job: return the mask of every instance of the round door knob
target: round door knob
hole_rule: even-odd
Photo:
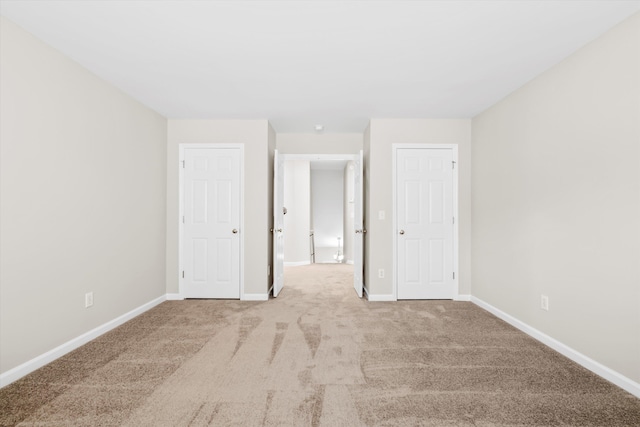
[[[401,235],[405,234],[405,231],[404,230],[400,230],[399,233]]]
[[[238,232],[238,230],[237,229],[233,229],[232,232],[233,234],[237,234]]]

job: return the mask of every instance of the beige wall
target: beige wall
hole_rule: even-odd
[[[309,236],[311,228],[310,222],[311,216],[311,207],[310,162],[306,160],[286,160],[284,166],[284,205],[288,211],[284,218],[284,263],[310,263],[310,240]]]
[[[244,259],[244,294],[266,294],[270,285],[268,272],[269,266],[270,242],[271,212],[269,208],[272,204],[271,190],[272,184],[272,165],[270,150],[274,139],[267,120],[168,120],[167,153],[167,198],[166,209],[167,215],[166,292],[171,293],[178,293],[178,188],[179,144],[188,143],[244,143],[244,225],[243,229]]]
[[[344,261],[346,262],[353,263],[353,247],[355,224],[354,226],[355,202],[354,183],[355,175],[355,161],[348,161],[344,168],[343,203],[343,215],[344,221],[343,232],[344,240],[343,238]]]
[[[321,133],[317,134],[301,133],[281,133],[277,135],[277,148],[280,153],[287,154],[357,154],[362,150],[363,140],[363,135],[360,133],[329,133],[325,134]]]
[[[166,120],[133,100],[2,17],[0,28],[0,316],[0,372],[5,372],[165,294],[164,284]],[[94,306],[86,309],[83,304],[85,292],[94,292]]]
[[[471,294],[470,252],[471,244],[470,176],[471,172],[470,158],[471,154],[471,119],[372,119],[365,137],[365,193],[366,227],[368,231],[366,238],[365,278],[369,295],[390,296],[393,292],[393,232],[392,145],[421,143],[458,145],[459,223],[459,294]],[[377,273],[379,269],[385,269],[385,278],[379,279]],[[379,221],[377,213],[383,209],[386,219]]]
[[[574,349],[635,381],[640,383],[640,14],[637,14],[473,119],[473,172],[472,176],[473,246],[472,255],[473,295]],[[540,309],[540,294],[549,295],[549,312]]]

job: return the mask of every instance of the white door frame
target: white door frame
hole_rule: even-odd
[[[393,300],[398,301],[397,258],[398,231],[397,202],[397,154],[399,149],[451,149],[454,163],[453,182],[453,215],[455,219],[453,226],[453,254],[454,290],[454,301],[459,294],[459,228],[458,195],[458,144],[436,144],[422,143],[420,144],[392,144],[392,175],[393,225],[393,262],[392,266],[393,272]]]
[[[320,161],[355,161],[359,159],[359,154],[292,154],[280,153],[284,160],[297,160]]]
[[[179,159],[178,166],[179,172],[178,189],[179,195],[178,202],[179,206],[178,225],[178,267],[179,299],[184,299],[184,279],[183,275],[184,267],[183,239],[184,233],[184,225],[183,221],[184,211],[184,171],[185,149],[227,149],[231,148],[240,150],[240,226],[239,231],[240,235],[239,244],[240,257],[239,262],[239,270],[240,300],[244,300],[244,249],[245,245],[244,238],[244,144],[238,143],[223,144],[209,143],[183,143],[179,145]]]
[[[298,160],[319,161],[351,161],[358,162],[361,158],[361,154],[293,154],[279,153],[279,157],[283,163],[288,160]],[[274,255],[273,253],[274,260],[271,261],[275,263],[275,258],[277,254],[274,249]],[[362,206],[363,220],[364,222],[364,206]],[[362,175],[360,179],[364,182],[364,178]],[[275,199],[274,202],[274,209],[278,209],[275,206]]]

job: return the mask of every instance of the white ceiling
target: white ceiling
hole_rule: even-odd
[[[371,118],[471,118],[523,84],[640,9],[640,0],[500,1],[186,1],[0,0],[0,13],[167,118],[221,118],[268,119],[277,132],[314,132],[315,124],[323,124],[326,132],[362,132]]]

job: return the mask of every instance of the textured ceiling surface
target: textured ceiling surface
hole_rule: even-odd
[[[58,1],[0,0],[0,13],[152,109],[169,118],[221,118],[268,119],[278,132],[313,132],[315,124],[323,124],[326,132],[362,132],[370,118],[469,118],[477,114],[640,9],[640,1],[305,1]]]

